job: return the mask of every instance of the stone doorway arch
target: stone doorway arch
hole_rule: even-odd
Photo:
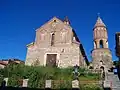
[[[104,66],[101,66],[100,69],[104,71]]]

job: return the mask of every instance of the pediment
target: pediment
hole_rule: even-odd
[[[64,22],[56,17],[53,17],[52,19],[47,22],[39,28],[35,31],[37,31],[40,30],[38,31],[45,33],[43,32],[48,32],[52,30],[54,31],[55,30],[63,30],[64,31],[65,30],[72,29],[72,27],[65,24],[64,23]]]

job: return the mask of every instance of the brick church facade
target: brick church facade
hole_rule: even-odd
[[[34,65],[43,66],[49,66],[66,67],[73,66],[77,65],[82,67],[86,67],[87,65],[88,60],[87,59],[83,46],[79,40],[74,30],[70,25],[70,22],[67,17],[63,20],[63,21],[55,17],[53,17],[53,18],[36,30],[36,35],[35,42],[33,42],[27,45],[27,52],[25,64],[26,65],[32,66],[30,65],[36,66]]]

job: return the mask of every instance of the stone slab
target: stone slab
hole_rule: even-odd
[[[22,87],[27,87],[28,85],[28,80],[30,79],[23,79],[23,83]]]
[[[45,88],[51,88],[51,82],[53,81],[49,80],[46,80],[45,84]]]
[[[77,80],[73,80],[72,83],[72,88],[79,88],[79,81]]]

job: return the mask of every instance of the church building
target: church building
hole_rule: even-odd
[[[32,66],[30,65],[37,66],[45,66],[60,67],[64,68],[66,67],[73,66],[77,65],[81,67],[86,67],[88,62],[87,57],[84,50],[83,46],[80,41],[75,32],[73,28],[71,27],[69,19],[66,16],[64,20],[61,20],[56,17],[53,17],[52,19],[47,22],[39,28],[36,30],[36,34],[35,41],[27,45],[27,52],[25,64],[26,65]]]

